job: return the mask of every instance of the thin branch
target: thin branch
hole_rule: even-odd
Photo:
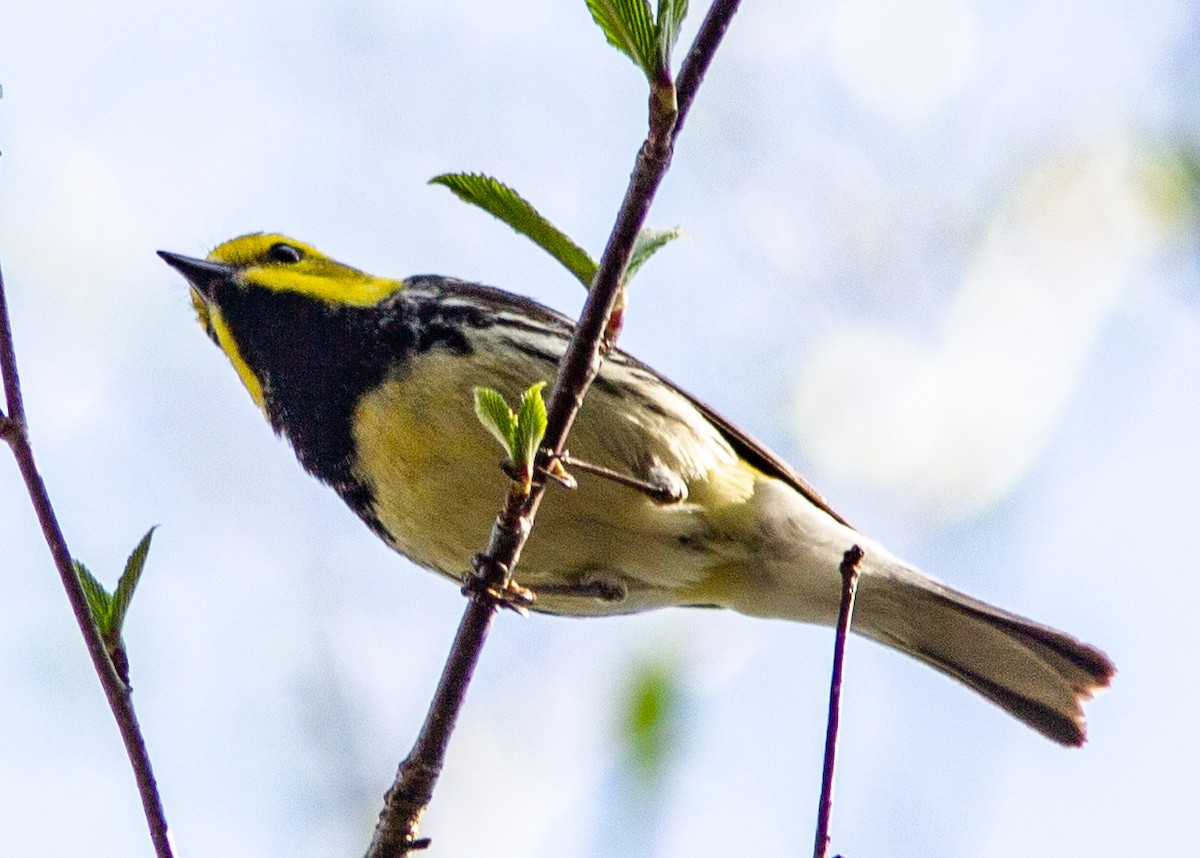
[[[471,609],[482,601],[472,598],[471,605],[463,616],[451,652],[421,731],[411,752],[401,765],[395,781],[385,797],[385,806],[367,854],[371,856],[401,856],[427,848],[430,839],[417,837],[419,821],[432,798],[453,729],[495,612],[490,605],[483,604],[482,609]]]
[[[852,617],[859,573],[859,566],[865,554],[857,544],[844,553],[840,569],[843,584],[839,609],[830,691],[823,773],[813,858],[826,858],[829,842],[829,831],[835,763],[840,717],[844,654]]]
[[[86,597],[73,567],[71,556],[34,458],[28,434],[2,273],[0,271],[0,373],[5,391],[7,415],[0,427],[0,434],[11,448],[92,662],[116,722],[132,767],[157,858],[171,858],[172,853],[165,816],[153,774],[145,743],[136,719],[129,686],[119,677],[88,609]]]
[[[676,110],[666,125],[657,110],[662,101],[651,94],[650,131],[637,156],[630,182],[571,343],[562,357],[548,411],[548,425],[542,448],[548,450],[535,473],[541,473],[552,458],[560,455],[588,387],[599,371],[604,348],[611,347],[614,333],[608,324],[621,289],[621,280],[646,214],[671,160],[676,134],[740,0],[715,0],[680,71]],[[530,532],[547,481],[539,477],[519,506],[514,504],[512,488],[504,510],[494,523],[487,551],[477,559],[477,572],[487,587],[474,588],[418,741],[399,769],[380,816],[367,858],[397,858],[428,846],[429,841],[415,836],[421,815],[430,800],[444,761],[445,748],[499,601],[487,589],[505,588]]]
[[[4,387],[7,410],[4,436],[7,440],[16,433],[24,434],[25,417],[16,362],[15,351],[4,288],[3,275],[0,270],[0,379]]]
[[[444,763],[446,751],[472,676],[500,600],[485,587],[468,585],[463,588],[470,597],[425,720],[414,746],[400,766],[396,778],[385,796],[385,801],[366,858],[394,858],[427,848],[430,840],[417,836],[420,819],[431,800]],[[486,553],[476,558],[478,582],[504,576],[486,568],[492,557],[514,550],[514,540],[524,541],[523,535],[507,526],[508,521],[522,522],[520,510],[528,496],[528,485],[514,479],[510,486],[503,510],[494,523]]]
[[[700,83],[741,0],[716,0],[706,16],[678,76],[677,107],[674,128],[663,135],[655,134],[653,114],[650,134],[639,152],[631,180],[573,338],[559,364],[558,374],[548,412],[548,429],[542,444],[558,455],[565,447],[565,441],[589,385],[599,371],[603,336],[620,289],[620,282],[638,233],[671,159],[677,133],[693,102]],[[538,491],[531,500],[531,517],[541,497]]]
[[[697,91],[704,78],[712,59],[740,4],[740,0],[716,0],[711,7],[680,70],[677,80],[677,95],[678,113],[674,130],[676,137],[682,128]]]

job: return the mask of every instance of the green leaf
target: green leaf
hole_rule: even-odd
[[[547,428],[547,417],[545,404],[541,392],[547,383],[543,381],[533,384],[523,395],[517,412],[513,448],[514,456],[513,461],[515,465],[523,470],[531,468]]]
[[[148,530],[130,555],[113,595],[112,617],[114,633],[120,634],[128,609],[143,571],[156,525]]]
[[[664,67],[659,64],[658,31],[654,22],[648,0],[587,0],[587,5],[594,20],[604,33],[608,42],[630,58],[644,73],[649,81],[653,81]]]
[[[672,51],[678,39],[681,26],[688,12],[688,0],[659,0],[656,27],[656,46],[660,70],[670,70]]]
[[[106,638],[110,634],[113,598],[104,587],[81,562],[72,559],[72,563],[85,595],[91,616],[102,636]]]
[[[462,173],[447,173],[435,177],[429,182],[447,187],[461,199],[486,211],[535,243],[567,268],[587,288],[591,286],[598,264],[587,252],[551,223],[513,189],[494,178],[482,174]]]
[[[514,438],[518,420],[501,394],[494,389],[482,387],[474,387],[475,411],[478,419],[501,445],[510,459],[514,459]]]
[[[685,235],[684,231],[678,227],[670,229],[656,229],[647,227],[640,230],[631,253],[629,262],[624,273],[624,282],[628,284],[634,275],[653,254],[670,242]]]

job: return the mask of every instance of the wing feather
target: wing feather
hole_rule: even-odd
[[[425,292],[448,313],[453,313],[456,307],[462,310],[464,304],[473,306],[477,322],[490,318],[504,324],[539,327],[548,333],[556,333],[568,339],[574,332],[576,323],[561,314],[530,299],[492,287],[443,277],[423,275],[410,278],[405,281],[406,288],[399,294],[414,297],[414,293]],[[836,521],[848,527],[849,523],[831,507],[825,499],[778,455],[699,399],[685,391],[651,367],[618,348],[607,359],[619,361],[648,374],[680,395],[714,426],[736,452],[756,469],[787,484]]]

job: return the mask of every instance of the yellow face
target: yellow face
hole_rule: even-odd
[[[258,408],[265,411],[262,383],[243,357],[235,339],[221,315],[218,309],[207,304],[194,287],[192,293],[193,302],[202,325],[206,327],[210,335],[226,355]]]
[[[239,281],[244,285],[256,285],[279,292],[289,291],[324,300],[332,304],[370,307],[402,287],[402,281],[374,276],[331,259],[312,246],[278,234],[255,233],[238,237],[218,245],[208,256],[209,261],[230,265],[238,270]]]
[[[256,233],[238,237],[218,245],[207,257],[207,261],[226,268],[222,278],[240,287],[255,286],[277,292],[293,292],[338,305],[365,306],[374,305],[403,287],[403,281],[377,277],[335,261],[311,246],[279,234]],[[213,289],[194,280],[191,290],[192,303],[200,323],[228,357],[253,400],[260,409],[264,407],[262,384],[243,356],[233,335],[223,317]]]

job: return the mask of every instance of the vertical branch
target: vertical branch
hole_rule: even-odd
[[[667,122],[660,112],[663,102],[651,95],[649,132],[637,155],[633,173],[571,342],[560,361],[548,412],[548,426],[543,441],[543,463],[561,453],[586,392],[599,370],[605,348],[612,348],[612,338],[605,337],[633,246],[656,192],[670,164],[677,132],[741,0],[715,0],[680,71],[675,112]],[[534,521],[545,487],[544,479],[538,477],[519,506],[508,502],[495,522],[486,552],[475,559],[478,586],[469,582],[470,598],[419,739],[401,766],[386,799],[366,858],[396,858],[427,847],[430,841],[416,837],[419,820],[432,796],[442,766],[449,736],[497,606],[505,603],[504,594]],[[440,741],[423,741],[427,735]]]
[[[840,569],[843,584],[836,631],[834,656],[832,670],[823,771],[813,858],[826,858],[829,842],[829,832],[834,774],[840,715],[844,654],[852,618],[860,564],[865,554],[857,544],[844,553]]]
[[[0,271],[0,378],[4,386],[7,413],[4,417],[6,438],[19,428],[23,432],[25,417],[16,363],[15,350],[6,301],[2,271]]]
[[[557,454],[562,452],[567,436],[588,387],[599,370],[604,332],[620,289],[620,283],[636,238],[663,177],[668,169],[677,137],[711,61],[739,5],[741,0],[716,0],[706,16],[678,76],[676,114],[672,128],[657,134],[655,99],[651,101],[651,133],[640,149],[632,176],[579,321],[576,333],[561,360],[548,412],[548,428],[543,444]],[[531,516],[540,500],[539,490],[531,500]]]
[[[717,48],[724,36],[740,4],[740,0],[716,0],[710,8],[680,70],[676,83],[678,111],[674,131],[677,136],[680,131]]]
[[[7,412],[0,420],[0,434],[11,448],[91,660],[116,722],[132,767],[157,858],[171,858],[172,853],[166,820],[145,744],[133,707],[130,688],[118,675],[88,608],[86,597],[74,569],[71,556],[34,458],[27,428],[3,279],[0,272],[0,378],[3,382]]]

